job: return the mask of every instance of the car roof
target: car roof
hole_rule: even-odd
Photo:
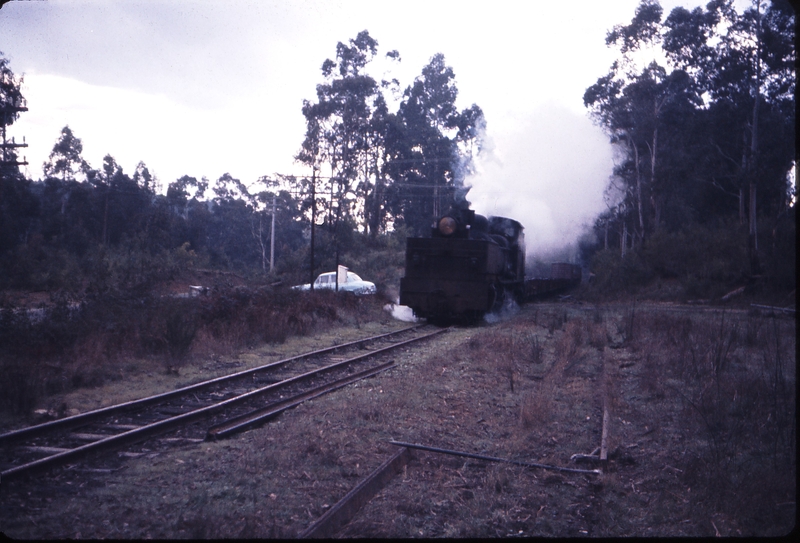
[[[336,275],[336,272],[327,272],[319,274],[319,277],[327,276],[331,276]],[[357,274],[353,272],[348,270],[347,273],[348,276],[357,276]]]

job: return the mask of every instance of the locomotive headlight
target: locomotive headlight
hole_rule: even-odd
[[[452,234],[456,231],[457,227],[456,221],[451,217],[447,216],[440,219],[438,226],[439,232],[443,235],[448,236]]]

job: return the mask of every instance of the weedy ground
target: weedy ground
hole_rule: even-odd
[[[147,538],[296,537],[396,450],[393,440],[550,465],[592,468],[569,461],[574,453],[589,454],[600,445],[604,408],[609,412],[608,443],[609,459],[601,474],[579,474],[528,468],[422,451],[336,535],[342,537],[668,536],[773,536],[789,533],[796,518],[796,321],[746,311],[639,304],[602,305],[534,303],[495,324],[456,328],[418,347],[410,347],[396,356],[397,368],[302,405],[264,426],[231,439],[158,451],[125,461],[117,471],[107,475],[70,470],[4,486],[0,491],[0,530],[16,538],[92,537]],[[240,356],[267,357],[272,346]],[[304,341],[329,341],[321,332]],[[235,363],[233,356],[216,360],[222,365]],[[300,348],[287,339],[284,349]]]

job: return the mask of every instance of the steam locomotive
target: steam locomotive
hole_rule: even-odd
[[[500,308],[507,297],[512,297],[520,304],[525,296],[525,249],[523,227],[518,221],[502,217],[484,217],[469,209],[451,208],[445,215],[432,224],[430,237],[408,238],[406,252],[406,273],[400,284],[400,304],[413,308],[416,316],[433,320],[465,319],[476,320],[487,312]]]

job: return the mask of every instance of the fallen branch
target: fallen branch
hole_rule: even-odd
[[[589,470],[563,467],[527,462],[518,461],[476,454],[438,448],[415,444],[393,441],[389,441],[389,444],[410,448],[446,454],[471,458],[488,461],[508,463],[526,467],[546,469],[566,472],[592,474],[598,474],[603,473],[599,470]]]
[[[726,301],[731,298],[744,292],[745,288],[746,287],[742,286],[724,295],[721,299],[722,301]]]
[[[584,454],[578,453],[574,454],[569,458],[573,462],[590,461],[594,462],[600,460],[599,451],[600,453],[600,447],[596,447],[590,454]]]

